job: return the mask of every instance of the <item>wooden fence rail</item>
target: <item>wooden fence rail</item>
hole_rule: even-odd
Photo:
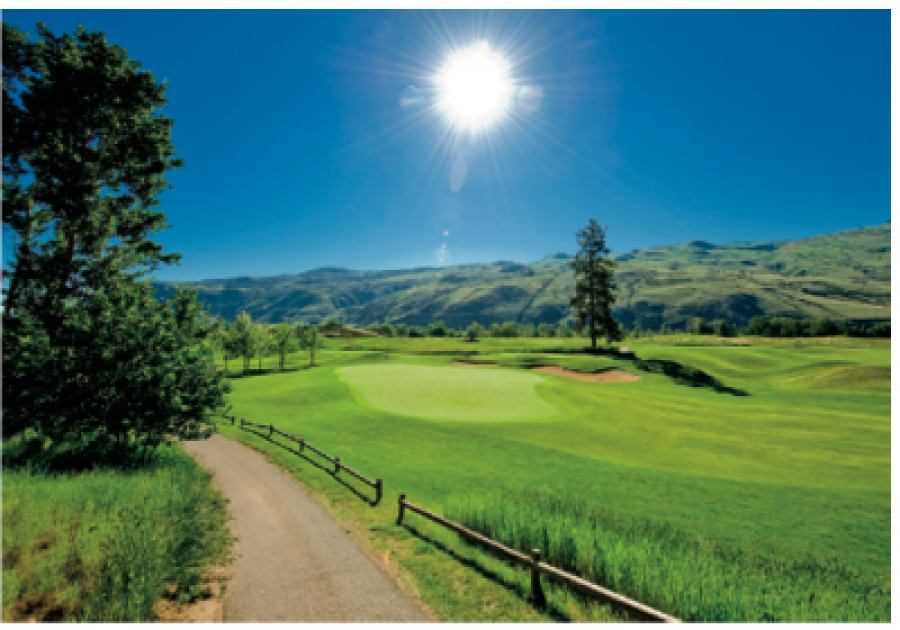
[[[269,438],[275,433],[298,444],[301,452],[305,449],[309,449],[323,458],[333,463],[335,468],[332,474],[336,475],[343,470],[375,489],[376,497],[373,505],[379,504],[382,498],[383,492],[383,483],[381,478],[372,480],[340,462],[340,458],[330,456],[309,444],[305,440],[283,432],[277,429],[271,424],[267,425],[256,423],[240,418],[240,427],[249,426],[261,428],[269,431]],[[226,416],[234,426],[236,418],[233,416]]]
[[[541,585],[540,574],[545,573],[550,577],[587,595],[625,609],[633,616],[644,621],[678,623],[678,619],[568,573],[558,568],[540,561],[540,549],[533,549],[531,557],[503,545],[489,538],[406,501],[405,494],[399,494],[397,526],[401,524],[406,508],[487,547],[504,556],[531,568],[531,583],[533,600],[539,605],[547,604]]]

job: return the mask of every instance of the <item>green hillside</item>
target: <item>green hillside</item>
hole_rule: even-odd
[[[619,295],[614,314],[628,329],[639,323],[644,328],[657,329],[664,322],[671,327],[682,328],[691,317],[724,318],[743,326],[754,316],[823,317],[867,321],[890,319],[890,223],[878,226],[850,230],[793,241],[720,245],[696,240],[684,244],[630,252],[617,256]],[[421,326],[440,319],[453,328],[464,328],[474,320],[486,326],[494,322],[556,323],[571,317],[567,304],[575,283],[567,264],[569,254],[555,253],[534,264],[508,262],[388,271],[355,271],[339,268],[323,268],[297,274],[263,278],[245,277],[191,283],[213,315],[230,321],[243,310],[260,322],[300,321],[317,322],[342,316],[345,322],[361,326],[384,321]],[[155,283],[162,298],[172,295],[173,283]]]

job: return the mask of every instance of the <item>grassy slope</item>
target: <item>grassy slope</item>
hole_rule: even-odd
[[[418,343],[419,356],[365,352],[324,353],[329,362],[321,369],[239,379],[232,398],[238,416],[294,432],[367,475],[385,478],[387,501],[372,510],[310,463],[247,432],[225,427],[222,432],[270,452],[304,481],[337,502],[339,511],[374,533],[378,551],[392,549],[400,565],[413,573],[424,597],[447,620],[527,619],[537,614],[516,593],[523,581],[515,573],[485,581],[446,556],[473,554],[425,526],[430,541],[392,525],[395,494],[405,491],[411,500],[438,511],[458,498],[539,491],[584,497],[589,504],[625,518],[652,518],[727,545],[832,555],[878,579],[890,579],[890,441],[889,344],[849,350],[821,345],[733,347],[675,347],[645,342],[637,350],[643,358],[678,358],[752,394],[736,397],[674,384],[664,376],[643,373],[641,382],[598,385],[548,377],[537,391],[565,414],[559,422],[470,423],[426,421],[360,406],[330,365],[359,364],[448,365],[452,356],[423,355],[440,344],[472,347],[457,341],[397,340],[405,352]],[[546,362],[593,370],[612,363],[608,358],[546,356]],[[484,355],[512,366],[536,355]],[[386,340],[359,340],[357,344],[383,344]],[[476,581],[485,594],[472,598]],[[557,608],[572,611],[574,604],[562,602]],[[521,347],[526,340],[503,340]]]
[[[890,228],[888,224],[789,242],[722,245],[693,241],[687,244],[629,253],[618,257],[620,294],[615,315],[630,329],[636,323],[657,329],[664,320],[669,326],[682,326],[690,317],[725,318],[742,325],[755,315],[783,315],[859,319],[885,319],[890,317]],[[244,309],[261,322],[289,320],[322,321],[343,311],[347,322],[363,325],[386,321],[423,325],[440,319],[457,329],[477,320],[484,325],[505,321],[556,323],[570,315],[567,304],[574,285],[564,257],[553,256],[531,265],[504,262],[433,269],[369,272],[334,269],[317,270],[293,276],[202,281],[195,284],[201,298],[215,315],[231,320]],[[172,288],[164,283],[159,286],[166,295]]]
[[[227,563],[231,537],[227,527],[228,514],[223,497],[213,487],[211,477],[179,447],[163,452],[155,466],[129,471],[99,468],[81,473],[42,474],[26,467],[10,467],[10,447],[5,445],[3,484],[3,621],[153,621],[156,605],[166,588],[174,587],[175,596],[187,602],[207,591],[201,580],[206,567]]]

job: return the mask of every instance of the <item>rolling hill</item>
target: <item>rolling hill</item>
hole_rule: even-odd
[[[719,244],[696,240],[683,244],[618,254],[618,296],[614,314],[628,329],[639,323],[645,329],[658,329],[662,323],[681,329],[691,317],[724,318],[743,326],[754,316],[824,317],[862,321],[890,320],[890,223],[881,225],[816,236],[795,241]],[[361,326],[383,321],[421,326],[440,319],[453,328],[463,328],[475,320],[485,326],[494,322],[555,323],[571,318],[567,304],[575,283],[567,264],[571,255],[559,252],[530,265],[502,260],[494,263],[386,271],[356,271],[340,268],[321,268],[293,275],[206,280],[190,283],[214,316],[230,321],[243,310],[260,322],[303,321],[316,323],[343,315],[345,322]],[[159,297],[172,296],[174,283],[156,282]]]

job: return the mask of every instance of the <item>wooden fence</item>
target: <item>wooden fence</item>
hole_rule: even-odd
[[[507,547],[489,538],[406,501],[406,494],[400,494],[398,501],[398,513],[397,526],[401,525],[406,508],[428,519],[488,548],[501,555],[531,569],[531,582],[533,601],[542,607],[547,602],[541,584],[541,574],[545,573],[551,578],[595,599],[606,602],[625,610],[631,615],[643,621],[676,623],[680,620],[640,603],[540,561],[540,549],[533,549],[530,556]],[[383,486],[380,478],[373,481],[341,463],[339,458],[330,456],[310,445],[304,440],[276,429],[271,425],[260,424],[240,419],[239,426],[254,426],[269,431],[269,438],[275,433],[298,444],[301,452],[305,449],[309,449],[335,465],[334,476],[343,470],[376,489],[376,498],[373,505],[377,505],[382,497]],[[236,420],[235,416],[224,416],[235,426]]]
[[[473,541],[478,542],[501,555],[531,568],[531,583],[533,600],[540,606],[546,605],[546,599],[541,586],[541,573],[545,573],[550,577],[589,596],[612,604],[627,611],[633,616],[644,621],[678,623],[679,620],[614,592],[589,582],[546,563],[540,562],[540,549],[533,549],[530,557],[525,554],[509,548],[491,539],[406,501],[405,494],[399,494],[397,526],[401,524],[406,509],[421,515],[436,523],[454,531]]]
[[[383,492],[383,485],[381,477],[374,481],[362,475],[356,471],[340,462],[340,458],[330,456],[309,444],[304,440],[295,436],[285,433],[275,428],[272,424],[267,425],[254,423],[241,418],[238,426],[252,426],[261,428],[269,431],[269,438],[275,433],[298,444],[300,452],[306,449],[310,450],[327,460],[333,463],[335,467],[332,474],[336,475],[343,470],[375,489],[376,497],[372,505],[377,505],[381,500]],[[234,426],[236,420],[235,416],[226,416]]]

